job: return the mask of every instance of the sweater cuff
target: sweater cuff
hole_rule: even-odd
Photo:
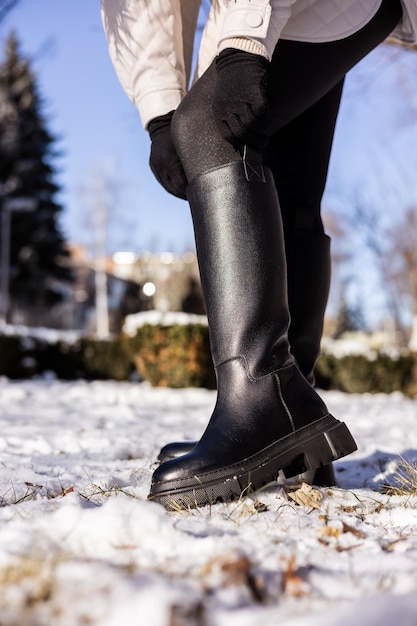
[[[227,48],[233,48],[255,54],[262,56],[268,60],[270,60],[270,57],[264,45],[258,41],[253,39],[242,37],[231,37],[222,40],[219,44],[218,49],[219,54],[223,50]]]
[[[272,13],[270,0],[240,0],[237,2],[231,3],[224,16],[219,38],[219,52],[227,47],[234,47],[265,56],[269,60],[272,54],[264,43],[267,37]],[[230,45],[231,40],[241,40],[242,38],[246,42]]]

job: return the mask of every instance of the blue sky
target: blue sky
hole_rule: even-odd
[[[10,29],[16,30],[23,53],[33,58],[32,66],[38,78],[40,91],[46,102],[45,110],[48,126],[60,138],[59,147],[64,153],[58,164],[58,182],[64,187],[60,199],[64,207],[62,222],[67,239],[75,243],[85,240],[86,218],[91,208],[82,189],[92,188],[97,171],[112,179],[118,193],[110,221],[109,250],[127,249],[139,252],[147,250],[180,252],[193,247],[192,225],[187,204],[167,194],[155,180],[148,166],[149,140],[136,111],[122,90],[111,64],[101,23],[99,0],[21,0],[1,26],[0,37],[3,42]],[[373,53],[352,72],[347,82],[337,128],[324,207],[336,207],[346,213],[358,193],[370,197],[387,220],[402,206],[417,204],[417,187],[415,182],[416,158],[417,107],[415,81],[416,54],[386,48]],[[370,298],[375,309],[380,305],[371,271],[363,272],[363,255],[357,254],[357,278],[354,285],[360,299]]]
[[[60,170],[58,180],[65,190],[59,200],[64,204],[63,226],[67,236],[72,242],[82,238],[85,224],[81,216],[89,208],[80,189],[91,185],[97,171],[109,174],[117,183],[117,215],[112,217],[112,230],[110,246],[141,250],[151,247],[179,251],[193,245],[192,227],[186,203],[168,195],[154,179],[148,167],[149,141],[135,108],[126,97],[118,81],[110,61],[100,18],[100,0],[21,0],[2,25],[0,35],[2,43],[12,28],[17,33],[23,53],[33,58],[32,66],[38,78],[41,93],[46,102],[45,110],[48,128],[61,138],[59,144],[64,154],[57,164]]]

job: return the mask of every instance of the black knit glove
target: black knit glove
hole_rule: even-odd
[[[151,150],[149,163],[152,171],[159,183],[171,194],[182,199],[186,199],[186,191],[188,184],[183,168],[178,156],[171,137],[171,123],[174,112],[174,110],[164,115],[157,117],[149,122],[148,127],[151,140]]]
[[[265,129],[265,117],[268,109],[267,98],[267,85],[269,70],[269,61],[262,56],[231,48],[227,48],[220,53],[216,60],[217,77],[213,103],[213,112],[216,123],[223,137],[238,149],[246,144],[258,150],[263,148],[267,143],[268,139]]]

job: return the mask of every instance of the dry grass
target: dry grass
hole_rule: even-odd
[[[384,492],[390,495],[397,495],[401,496],[408,495],[417,495],[417,464],[403,459],[402,458],[397,468],[392,477],[392,482],[384,486]]]

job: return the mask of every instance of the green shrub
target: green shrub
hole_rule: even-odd
[[[416,392],[416,382],[414,378],[415,359],[411,354],[402,355],[395,359],[384,353],[378,352],[373,360],[361,354],[352,354],[341,357],[337,357],[331,353],[322,352],[316,370],[316,385],[323,389],[336,389],[350,393],[375,393],[379,392],[388,393],[395,391],[400,391],[413,396]]]
[[[130,357],[125,340],[122,336],[106,341],[93,338],[83,338],[73,343],[59,341],[55,343],[46,341],[42,338],[32,337],[0,336],[0,374],[13,379],[26,378],[35,375],[41,375],[47,372],[52,372],[60,379],[72,380],[77,378],[127,380],[134,370],[134,365]]]
[[[122,381],[128,379],[134,370],[134,366],[129,353],[125,338],[122,335],[110,340],[101,340],[89,338],[85,338],[80,341],[77,346],[78,352],[81,356],[81,365],[84,373],[84,377],[90,379],[110,379]]]
[[[61,379],[85,378],[89,380],[98,379],[128,380],[136,368],[140,377],[155,386],[215,388],[216,384],[210,350],[208,327],[202,324],[174,325],[168,326],[147,324],[139,328],[133,337],[123,335],[107,340],[92,338],[83,338],[73,342],[59,341],[54,343],[38,337],[0,335],[0,375],[15,379],[41,375],[49,370]],[[417,360],[410,354],[393,358],[384,353],[376,353],[372,360],[361,354],[339,357],[324,351],[319,360],[316,371],[316,385],[323,389],[335,389],[350,393],[378,392],[387,393],[400,391],[410,396],[417,395]]]
[[[211,356],[208,330],[207,326],[196,324],[166,326],[145,324],[137,330],[136,335],[130,339],[129,344],[131,355],[141,378],[149,382],[154,386],[163,386],[177,388],[194,386],[198,387],[215,388],[215,376]]]
[[[20,337],[8,336],[4,336],[0,335],[0,376],[6,376],[12,378],[17,378],[23,376],[24,372],[24,364],[22,364],[22,359],[24,356],[24,351]]]

